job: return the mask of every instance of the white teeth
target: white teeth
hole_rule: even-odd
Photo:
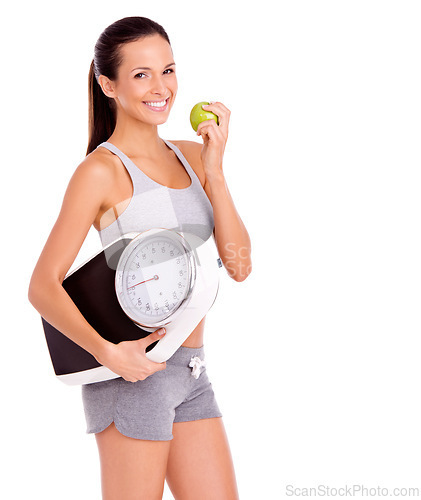
[[[157,102],[145,102],[145,104],[146,104],[153,107],[162,107],[166,105],[166,101],[168,100],[163,100],[165,101]]]

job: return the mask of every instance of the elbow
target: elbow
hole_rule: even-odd
[[[251,271],[249,273],[245,274],[240,274],[233,276],[233,279],[237,282],[241,282],[245,281],[246,278],[250,275]]]
[[[248,265],[244,266],[240,266],[234,271],[236,272],[231,273],[231,278],[235,280],[237,282],[243,282],[250,275],[252,270],[252,266],[251,261]]]
[[[38,310],[37,305],[38,303],[37,298],[36,291],[33,287],[29,287],[27,296],[28,298],[29,303],[37,310]]]
[[[51,279],[44,277],[37,276],[33,275],[31,279],[28,287],[27,296],[29,302],[37,309],[43,296],[46,294],[49,289],[50,285],[55,284]]]
[[[36,286],[34,282],[34,277],[32,274],[31,280],[30,280],[27,292],[27,297],[30,303],[33,305],[34,299],[35,301]]]
[[[36,302],[37,304],[37,299],[39,295],[38,292],[39,292],[39,288],[36,284],[32,278],[31,280],[28,288],[27,297],[29,302],[35,307]]]

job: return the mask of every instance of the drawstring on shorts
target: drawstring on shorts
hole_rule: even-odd
[[[201,373],[201,367],[205,367],[206,365],[206,360],[202,360],[197,356],[193,357],[192,356],[189,364],[189,367],[192,367],[192,371],[191,375],[195,378],[198,379]]]

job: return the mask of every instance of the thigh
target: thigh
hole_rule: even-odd
[[[215,417],[183,422],[173,423],[173,439],[170,445],[166,479],[175,500],[221,500],[238,500],[238,495],[234,467],[222,417]]]
[[[128,437],[120,433],[113,423],[103,431],[96,434],[96,438],[100,457],[103,500],[139,500],[143,499],[154,500],[162,500],[168,456],[171,441],[157,441],[136,439]]]

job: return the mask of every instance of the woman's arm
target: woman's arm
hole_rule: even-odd
[[[85,319],[62,285],[65,276],[77,255],[103,203],[114,186],[114,170],[88,156],[78,167],[72,177],[67,188],[60,213],[39,258],[31,278],[28,293],[28,299],[45,320],[70,339],[94,356],[98,362],[128,381],[133,382],[144,379],[153,373],[166,368],[166,363],[156,363],[146,358],[146,347],[153,342],[162,338],[162,329],[156,331],[144,338],[134,341],[124,341],[116,344],[106,341]]]
[[[204,188],[210,200],[213,207],[214,221],[215,226],[214,233],[219,255],[229,275],[236,281],[244,281],[251,272],[252,268],[251,255],[251,243],[249,235],[235,207],[226,182],[222,173],[220,176],[207,179]]]
[[[230,116],[230,111],[221,102],[215,102],[203,108],[210,111],[218,116],[219,125],[212,119],[201,122],[198,127],[197,134],[202,136],[204,142],[203,146],[199,145],[201,149],[200,156],[206,179],[204,188],[213,206],[215,228],[214,232],[219,254],[230,276],[237,281],[243,281],[252,271],[251,254],[251,244],[249,235],[235,207],[223,174],[223,158],[228,135],[228,128]]]
[[[65,276],[74,261],[101,206],[104,196],[111,187],[112,178],[111,171],[92,159],[87,158],[77,167],[70,181],[65,194],[60,212],[35,267],[29,284],[28,299],[46,321],[94,356],[99,362],[109,343],[96,332],[85,319],[62,285]]]

